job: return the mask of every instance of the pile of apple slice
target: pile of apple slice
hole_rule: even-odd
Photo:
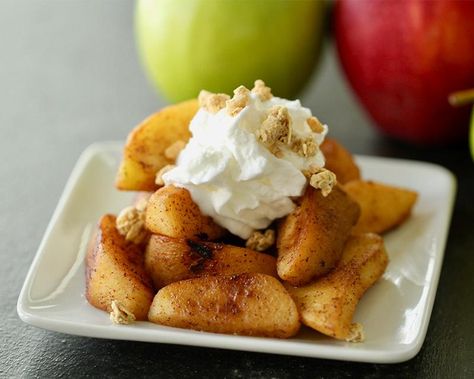
[[[277,234],[276,245],[261,253],[242,246],[240,241],[200,212],[187,190],[171,186],[158,188],[155,182],[156,173],[163,167],[174,163],[164,151],[178,140],[187,141],[190,137],[188,125],[198,108],[197,101],[193,100],[168,107],[153,115],[132,131],[128,139],[117,177],[116,187],[123,190],[140,191],[137,201],[148,200],[142,221],[148,236],[142,241],[130,241],[116,229],[116,216],[106,215],[101,218],[88,252],[86,266],[86,297],[90,304],[112,314],[117,321],[146,320],[162,325],[221,333],[287,338],[296,334],[302,324],[334,338],[353,341],[361,341],[361,326],[352,320],[357,304],[365,291],[379,279],[387,266],[388,260],[382,237],[374,233],[383,233],[401,224],[409,215],[417,197],[415,192],[378,183],[361,180],[359,170],[350,153],[334,140],[327,139],[321,147],[326,158],[326,168],[336,174],[338,183],[327,196],[309,185],[293,212],[274,224]]]

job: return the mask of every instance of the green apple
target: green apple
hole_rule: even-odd
[[[135,26],[139,54],[150,78],[159,91],[171,101],[179,101],[197,96],[201,89],[217,92],[231,93],[238,85],[243,84],[251,88],[255,79],[263,79],[277,96],[293,98],[307,82],[319,57],[323,38],[326,1],[293,0],[139,0],[136,5]]]

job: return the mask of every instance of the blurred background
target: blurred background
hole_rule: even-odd
[[[102,342],[51,333],[27,326],[18,319],[15,306],[22,282],[67,179],[81,152],[92,142],[108,140],[124,140],[133,126],[164,105],[188,96],[202,86],[227,92],[236,83],[253,81],[257,75],[268,82],[278,96],[297,96],[322,121],[329,125],[330,133],[354,153],[431,161],[447,167],[459,178],[459,191],[443,273],[425,348],[416,360],[403,365],[399,375],[430,377],[429,362],[439,368],[453,369],[442,358],[456,351],[456,360],[467,367],[472,367],[472,324],[464,307],[470,304],[473,262],[466,253],[474,249],[472,234],[474,178],[467,137],[469,105],[454,113],[439,111],[448,107],[447,93],[474,87],[474,1],[432,1],[409,2],[413,8],[392,8],[396,1],[352,2],[345,8],[330,12],[318,2],[294,2],[291,8],[263,10],[261,2],[243,1],[243,9],[230,9],[230,14],[252,20],[249,28],[239,25],[233,29],[230,16],[223,16],[216,10],[206,13],[203,2],[162,2],[170,14],[154,8],[152,1],[112,0],[29,1],[25,0],[0,0],[0,179],[0,228],[3,232],[1,314],[4,325],[2,339],[1,357],[14,375],[41,376],[44,362],[59,359],[61,365],[80,373],[80,361],[74,360],[75,355],[94,344],[96,351],[102,350]],[[239,40],[251,41],[254,31],[261,49],[239,46],[240,64],[252,78],[233,77],[234,83],[224,83],[222,77],[212,78],[208,86],[202,84],[219,59],[208,55],[194,57],[202,47],[214,46],[221,56],[235,56],[231,49],[237,44],[212,40],[212,35],[221,38],[227,32]],[[228,352],[223,354],[237,371],[244,367],[256,376],[270,359],[276,376],[287,373],[287,363],[270,356]],[[293,369],[302,375],[309,366],[329,369],[343,377],[354,367],[347,363],[294,359]],[[161,367],[169,373],[182,364],[183,348],[155,345],[154,350],[164,354]],[[222,361],[209,362],[204,349],[189,365],[198,370],[202,361],[222,372]],[[110,351],[127,355],[127,345],[106,341]],[[137,344],[136,361],[147,365],[145,347]],[[184,83],[179,81],[190,74],[203,76],[202,82]],[[278,30],[271,30],[262,13],[278,21]],[[144,7],[140,14],[135,35],[134,14],[137,3]],[[387,12],[395,22],[385,25],[376,21]],[[171,27],[147,30],[157,19]],[[360,375],[373,372],[373,367],[358,365]],[[444,353],[439,351],[451,335],[455,336]],[[373,8],[369,4],[386,4],[386,10]],[[169,89],[170,83],[180,83],[176,93]],[[231,62],[224,66],[228,74],[238,72],[230,69]],[[279,80],[278,68],[286,72],[283,80]],[[255,68],[250,63],[263,63],[263,68]],[[173,15],[168,19],[159,19],[165,14]],[[267,1],[267,5],[286,3]],[[307,21],[298,23],[303,14]],[[106,361],[109,353],[99,357]],[[448,113],[453,121],[443,118]],[[399,122],[402,115],[408,122]],[[163,32],[172,31],[171,38]]]

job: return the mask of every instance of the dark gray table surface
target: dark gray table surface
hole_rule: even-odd
[[[331,127],[331,134],[356,153],[431,161],[449,168],[458,177],[459,189],[437,295],[426,339],[421,352],[409,362],[392,365],[376,365],[160,344],[105,340],[66,335],[39,329],[23,323],[16,314],[16,302],[27,271],[70,172],[81,151],[94,141],[123,140],[132,126],[165,103],[153,91],[145,79],[136,57],[132,24],[133,1],[30,1],[2,0],[0,4],[0,226],[1,236],[0,295],[0,377],[86,377],[131,376],[252,378],[261,377],[392,377],[449,378],[474,377],[474,188],[474,168],[465,143],[442,149],[418,149],[390,141],[377,133],[347,87],[341,75],[332,47],[328,44],[320,69],[302,96],[303,102]]]

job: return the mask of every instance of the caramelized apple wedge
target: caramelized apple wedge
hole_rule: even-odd
[[[344,191],[341,187],[335,186],[327,197],[322,196],[321,191],[308,186],[299,206],[281,222],[278,229],[277,248],[278,252],[277,269],[279,277],[293,285],[302,285],[307,283],[313,278],[327,273],[336,265],[342,254],[344,244],[359,216],[359,206]]]
[[[301,317],[302,323],[324,334],[339,339],[350,340],[356,336],[352,335],[357,331],[358,324],[351,323],[358,302],[367,289],[371,287],[382,275],[388,263],[388,259],[382,238],[375,234],[363,234],[350,237],[345,245],[342,258],[337,267],[327,275],[318,279],[306,286],[297,288],[289,286],[286,287],[292,297],[296,303]]]
[[[146,226],[152,233],[164,235],[176,238],[186,238],[217,239],[225,234],[225,230],[219,226],[209,217],[202,215],[200,209],[193,201],[189,192],[185,189],[172,186],[165,186],[154,193],[149,199],[146,211]]]
[[[204,242],[187,239],[177,239],[159,235],[152,235],[148,244],[145,255],[145,267],[154,282],[156,288],[161,288],[175,281],[209,275],[231,275],[243,273],[262,273],[277,277],[276,268],[276,259],[268,254],[261,253],[248,249],[220,243]]]
[[[361,214],[359,219],[353,230],[354,233],[364,233],[368,232],[381,233],[385,232],[396,227],[402,223],[408,218],[417,199],[417,193],[413,191],[371,181],[366,181],[358,180],[347,183],[344,187],[347,193],[358,203],[361,208]]]
[[[156,294],[148,315],[149,320],[155,323],[168,326],[220,333],[285,338],[293,336],[298,332],[300,324],[296,305],[281,283],[273,277],[263,274],[245,273],[240,275],[228,276],[210,276],[190,279],[173,283],[163,288]]]
[[[341,185],[352,180],[360,179],[360,171],[350,152],[343,147],[340,143],[335,140],[330,138],[326,138],[320,148],[324,155],[326,163],[325,164],[325,168],[336,174],[337,180]]]
[[[116,300],[126,309],[134,315],[137,320],[146,320],[149,308],[155,293],[153,288],[151,279],[145,271],[143,253],[138,245],[125,240],[123,236],[119,234],[115,226],[115,215],[105,215],[100,220],[94,237],[91,241],[86,258],[86,297],[89,303],[95,307],[108,312],[112,311],[111,302]]]
[[[191,100],[166,107],[146,119],[129,134],[124,150],[123,159],[120,165],[116,179],[116,187],[121,190],[152,191],[156,189],[155,178],[156,174],[160,169],[169,164],[173,164],[175,160],[167,158],[165,151],[177,141],[187,142],[190,138],[189,123],[194,116],[198,109],[198,100]]]

